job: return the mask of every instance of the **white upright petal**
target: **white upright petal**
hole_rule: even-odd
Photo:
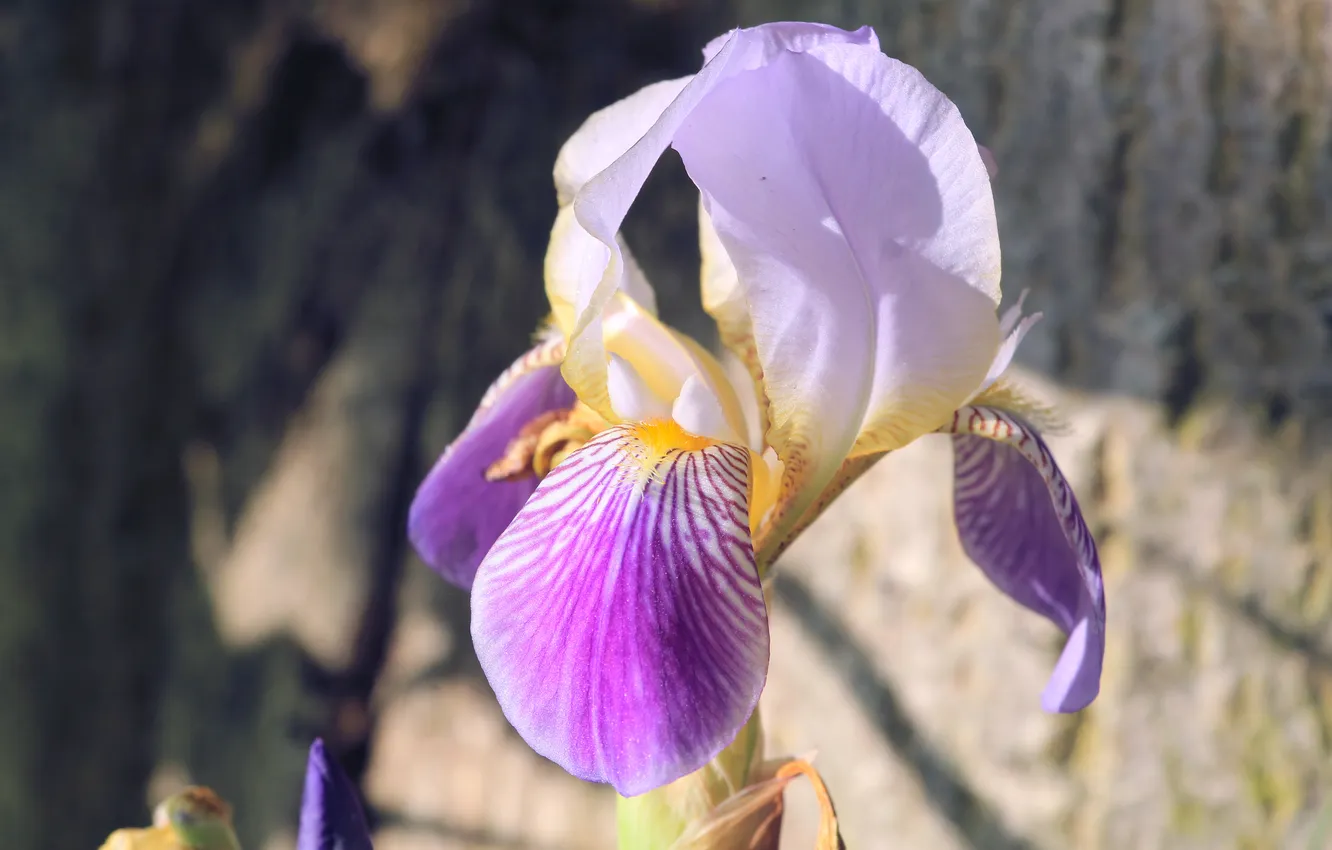
[[[798,514],[819,492],[847,456],[890,450],[938,427],[982,382],[998,348],[999,248],[989,179],[975,142],[954,106],[916,71],[863,46],[840,43],[770,56],[768,64],[720,83],[683,124],[674,142],[702,195],[718,235],[734,265],[748,305],[772,421],[768,436],[786,463],[787,510]]]
[[[749,29],[729,32],[710,41],[703,49],[705,63],[711,61],[734,35],[741,38],[732,61],[733,72],[755,69],[765,65],[778,55],[788,52],[799,53],[830,44],[849,44],[867,48],[876,52],[881,50],[877,35],[871,27],[863,26],[854,31],[847,31],[830,25],[804,22],[776,22]]]
[[[716,395],[701,378],[695,375],[686,380],[671,410],[671,418],[690,434],[723,442],[743,445],[745,441],[728,420]]]
[[[581,400],[606,417],[612,413],[606,387],[606,357],[598,320],[614,293],[624,287],[626,263],[617,234],[627,212],[657,160],[695,107],[724,79],[762,64],[767,57],[788,48],[802,49],[811,44],[838,40],[861,45],[874,36],[868,29],[853,33],[816,25],[783,25],[736,31],[713,52],[704,68],[692,78],[654,85],[594,116],[566,147],[556,180],[562,194],[572,192],[571,217],[562,213],[553,232],[547,263],[547,291],[569,347],[562,372]],[[608,164],[592,175],[591,171],[609,160]]]
[[[578,191],[592,178],[610,166],[643,136],[692,78],[688,76],[652,84],[625,98],[592,114],[566,142],[558,153],[553,174],[560,206],[571,203]]]
[[[579,311],[587,306],[579,303],[579,281],[592,274],[600,275],[609,261],[609,251],[577,225],[571,203],[585,183],[620,157],[642,136],[691,78],[685,77],[654,84],[591,115],[560,149],[554,169],[554,178],[560,210],[552,234],[546,262],[547,289],[558,325],[567,336],[573,331]],[[652,314],[656,313],[655,295],[649,282],[630,254],[622,237],[615,240],[622,258],[619,288]],[[597,272],[589,271],[587,266],[596,266]]]
[[[668,417],[671,413],[671,404],[654,393],[630,363],[618,355],[612,354],[608,366],[608,390],[613,409],[620,421],[635,422]]]
[[[754,407],[752,427],[747,426],[747,433],[754,430],[758,448],[768,428],[768,403],[762,381],[762,369],[755,346],[749,305],[735,269],[700,199],[699,222],[701,265],[701,287],[703,308],[716,320],[720,342],[732,353],[747,375],[750,388],[740,390],[741,399],[754,398],[757,403]]]

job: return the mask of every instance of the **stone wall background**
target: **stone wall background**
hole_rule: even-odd
[[[549,174],[558,145],[588,112],[650,81],[694,70],[700,45],[730,25],[789,17],[876,26],[888,52],[917,65],[955,100],[1002,167],[996,185],[1010,298],[1024,288],[1045,316],[1019,357],[1071,425],[1053,444],[1098,533],[1107,576],[1111,632],[1103,697],[1076,719],[1041,715],[1036,700],[1058,636],[994,592],[963,558],[950,530],[947,442],[927,440],[878,466],[791,550],[773,587],[774,660],[766,702],[772,746],[797,752],[816,747],[854,848],[1301,848],[1327,845],[1332,713],[1332,10],[1326,0],[900,0],[831,2],[648,0],[12,0],[0,7],[0,787],[0,846],[93,847],[114,827],[147,821],[149,802],[187,779],[211,784],[236,804],[246,848],[289,843],[306,741],[322,733],[367,791],[387,848],[610,846],[612,800],[535,758],[501,720],[467,643],[466,601],[412,559],[400,529],[415,482],[540,316],[540,261],[554,206]],[[706,337],[695,303],[694,201],[676,163],[655,177],[627,229],[673,323]],[[796,799],[791,846],[808,824]]]

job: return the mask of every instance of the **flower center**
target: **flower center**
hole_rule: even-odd
[[[510,442],[502,455],[487,468],[485,475],[487,481],[515,480],[533,474],[542,479],[548,472],[607,426],[603,419],[580,402],[572,407],[565,410],[549,411],[529,421]]]

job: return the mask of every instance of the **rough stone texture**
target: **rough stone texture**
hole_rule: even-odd
[[[818,747],[818,762],[837,797],[851,846],[956,848],[1293,847],[1329,803],[1328,677],[1326,588],[1307,584],[1332,565],[1301,536],[1302,512],[1259,435],[1223,412],[1190,442],[1168,428],[1158,407],[1128,397],[1086,396],[1043,385],[1040,393],[1068,414],[1068,429],[1050,444],[1083,500],[1101,545],[1109,603],[1109,639],[1102,695],[1090,710],[1073,717],[1044,715],[1038,696],[1063,642],[1056,630],[1002,597],[964,557],[952,528],[950,446],[943,437],[929,437],[879,464],[792,548],[775,583],[774,672],[765,699],[772,738],[793,752]]]
[[[210,783],[235,803],[246,847],[289,847],[305,743],[321,733],[367,791],[385,848],[609,846],[612,798],[534,757],[501,720],[469,649],[466,597],[443,586],[405,551],[402,518],[416,480],[538,320],[541,255],[555,207],[548,174],[559,144],[586,114],[649,81],[691,71],[700,45],[732,22],[791,17],[876,25],[889,53],[919,66],[953,98],[1002,166],[996,182],[1009,295],[1026,288],[1046,317],[1019,354],[1071,422],[1054,444],[1100,537],[1111,611],[1104,696],[1076,719],[1041,715],[1036,698],[1059,644],[1053,631],[1000,596],[963,560],[949,525],[947,441],[927,440],[876,467],[787,555],[773,588],[774,663],[766,703],[773,750],[817,750],[853,846],[933,848],[1308,847],[1316,838],[1332,756],[1332,11],[1326,0],[738,0],[731,2],[465,0],[17,0],[0,10],[0,684],[0,847],[92,847],[114,827],[145,821],[150,801],[186,779]],[[675,164],[654,179],[627,229],[673,323],[708,338],[692,299],[694,203]],[[796,806],[787,843],[808,834],[808,809]]]

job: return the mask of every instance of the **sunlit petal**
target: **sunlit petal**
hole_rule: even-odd
[[[508,719],[532,747],[578,777],[611,783],[624,796],[645,792],[699,768],[729,744],[752,713],[766,676],[768,642],[765,607],[750,544],[747,505],[749,454],[745,448],[690,437],[671,421],[608,429],[569,457],[549,474],[482,563],[473,592],[473,636],[478,656]]]
[[[788,24],[735,31],[715,50],[702,70],[691,78],[657,84],[603,111],[587,129],[589,140],[578,142],[579,155],[568,153],[558,181],[562,192],[577,187],[571,202],[562,210],[553,231],[547,258],[547,293],[569,346],[563,369],[565,379],[587,405],[609,420],[613,415],[606,387],[606,358],[599,320],[615,292],[623,290],[626,264],[617,234],[626,214],[656,162],[693,109],[722,79],[761,63],[774,53],[832,39],[862,44],[874,36],[867,28],[853,34],[820,25]],[[618,150],[625,151],[592,177],[590,171]],[[673,99],[667,98],[676,84],[680,86]]]
[[[685,383],[671,410],[671,418],[689,433],[734,444],[743,442],[741,435],[736,432],[726,417],[716,396],[706,383],[697,376],[691,376]]]
[[[1087,706],[1098,694],[1104,649],[1105,604],[1101,570],[1096,547],[1071,488],[1039,434],[1030,425],[1013,414],[984,407],[968,407],[959,411],[952,426],[955,463],[955,519],[962,544],[969,556],[1003,592],[1024,606],[1050,619],[1070,636],[1042,697],[1042,705],[1049,711],[1072,712]]]
[[[569,204],[586,183],[621,157],[644,135],[692,78],[687,76],[648,85],[631,95],[592,114],[562,146],[557,156],[554,172],[558,201],[561,206]]]
[[[732,73],[760,68],[778,55],[788,52],[797,53],[832,44],[847,44],[880,51],[877,35],[871,27],[863,26],[851,32],[826,24],[803,22],[775,22],[748,29],[728,32],[711,40],[704,48],[704,62],[710,62],[732,39],[736,41],[734,54],[731,61]]]
[[[700,201],[699,222],[701,265],[701,287],[703,307],[716,322],[720,341],[734,356],[744,369],[752,387],[750,392],[741,394],[742,399],[754,398],[752,427],[754,447],[758,448],[768,428],[768,400],[763,385],[763,372],[755,345],[749,305],[735,269],[703,206]]]
[[[464,588],[470,587],[477,568],[486,552],[536,488],[536,475],[501,481],[487,481],[485,470],[501,458],[510,442],[527,423],[544,413],[570,407],[576,398],[561,378],[559,366],[563,345],[559,340],[542,343],[521,357],[496,381],[462,433],[448,447],[418,489],[409,512],[409,538],[423,560],[446,579]]]
[[[656,83],[591,115],[562,147],[557,157],[554,173],[558,201],[561,208],[552,237],[547,267],[547,288],[553,304],[568,304],[569,308],[556,307],[557,324],[567,333],[572,331],[575,317],[572,307],[577,301],[576,290],[580,279],[579,264],[585,256],[604,267],[609,257],[604,245],[591,243],[569,230],[575,223],[571,202],[584,184],[626,152],[646,131],[690,79],[686,77]],[[617,243],[623,258],[623,273],[619,287],[650,313],[656,314],[655,295],[647,279],[628,251],[622,238]]]
[[[608,389],[613,409],[621,421],[632,422],[655,418],[667,418],[670,414],[671,406],[670,402],[655,394],[631,364],[618,354],[612,354],[608,366]]]
[[[702,195],[718,235],[736,269],[749,307],[771,415],[770,439],[787,463],[788,491],[799,494],[785,510],[799,515],[849,454],[871,454],[896,448],[938,427],[981,383],[998,347],[999,248],[989,180],[975,142],[953,105],[910,67],[860,47],[833,44],[804,53],[781,53],[761,69],[723,81],[691,114],[673,142]]]

